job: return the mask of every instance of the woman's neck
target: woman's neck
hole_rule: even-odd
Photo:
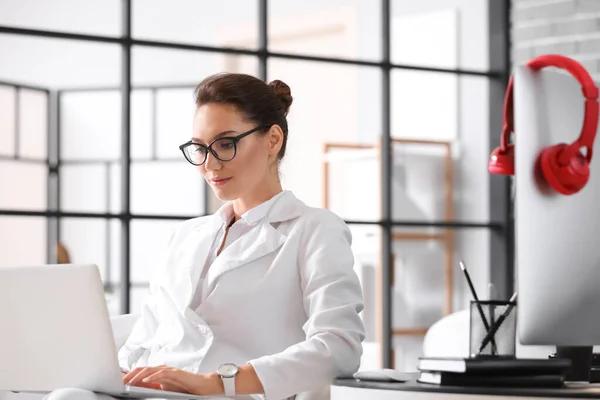
[[[244,213],[270,199],[282,191],[282,186],[278,180],[275,184],[263,186],[254,190],[246,196],[233,201],[233,207],[235,218],[237,221]]]

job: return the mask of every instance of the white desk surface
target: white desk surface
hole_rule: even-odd
[[[460,387],[442,386],[417,383],[415,374],[415,380],[402,383],[363,382],[352,379],[337,379],[331,387],[331,400],[402,400],[406,399],[423,400],[458,399],[479,400],[526,399],[532,400],[549,399],[574,399],[591,398],[600,399],[600,384],[569,385],[565,388],[555,389],[525,388],[469,387]]]

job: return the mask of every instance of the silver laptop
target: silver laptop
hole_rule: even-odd
[[[191,399],[204,399],[208,397],[128,386],[123,384],[112,330],[99,271],[95,265],[47,265],[26,267],[0,267],[0,391],[46,393],[58,388],[81,388],[118,397],[139,398]]]

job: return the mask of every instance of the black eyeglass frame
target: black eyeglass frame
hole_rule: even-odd
[[[202,166],[206,161],[209,150],[211,154],[221,162],[226,162],[230,161],[234,159],[237,153],[237,145],[240,140],[245,137],[249,135],[262,129],[267,129],[271,127],[268,125],[260,125],[246,132],[240,134],[236,136],[228,136],[222,137],[215,139],[207,146],[194,142],[191,140],[179,146],[179,148],[183,154],[185,159],[190,163],[195,166]],[[212,147],[214,143],[224,140],[232,141],[234,147],[233,152],[233,156],[228,159],[223,159],[219,157],[216,151],[214,151]],[[186,154],[185,149],[192,145],[194,145],[202,147],[206,149],[204,160],[200,163],[196,163],[191,160]]]

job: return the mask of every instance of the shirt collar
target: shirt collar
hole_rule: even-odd
[[[248,225],[252,225],[264,218],[267,214],[271,207],[286,191],[283,190],[268,200],[252,208],[244,213],[241,217]],[[216,211],[215,215],[218,215],[225,224],[229,224],[232,220],[234,214],[232,202],[228,202]]]

